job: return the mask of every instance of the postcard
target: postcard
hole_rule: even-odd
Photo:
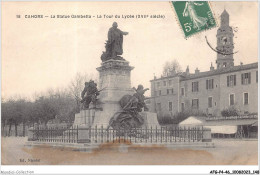
[[[5,165],[14,165],[27,168],[33,165],[54,165],[61,168],[60,173],[73,171],[66,165],[85,165],[80,168],[87,168],[91,165],[148,165],[168,165],[173,168],[181,165],[198,167],[209,164],[206,174],[259,174],[258,165],[258,24],[258,2],[206,1],[134,2],[58,2],[51,1],[23,2],[3,1],[2,6],[2,60],[1,139],[1,155],[2,173],[10,174],[37,174],[48,170],[42,167],[42,171],[19,169],[12,169]],[[188,173],[195,173],[190,169],[180,168],[177,172]],[[225,167],[238,164],[241,169]],[[212,166],[219,165],[217,169]]]

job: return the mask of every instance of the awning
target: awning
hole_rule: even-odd
[[[258,126],[258,122],[256,122],[251,125],[252,126]]]
[[[237,126],[221,125],[223,126],[205,126],[205,128],[209,128],[211,129],[211,133],[214,134],[214,133],[225,134],[235,134],[237,131]]]

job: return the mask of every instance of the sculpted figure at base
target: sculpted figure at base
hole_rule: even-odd
[[[129,95],[127,95],[123,96],[119,102],[121,107],[122,107],[122,111],[120,111],[114,114],[114,116],[110,119],[109,126],[113,127],[115,129],[120,129],[129,130],[132,128],[137,128],[142,126],[144,122],[144,121],[139,112],[141,112],[143,108],[146,112],[148,109],[144,101],[145,100],[144,93],[149,89],[144,89],[142,85],[139,85],[137,89],[133,88],[137,91],[136,92],[133,96]]]
[[[123,58],[118,55],[123,55],[123,35],[127,35],[128,33],[129,32],[124,32],[117,28],[118,26],[118,25],[115,21],[110,29],[109,28],[108,35],[108,39],[105,44],[106,51],[101,55],[101,59],[103,62],[108,60],[111,59],[119,60],[123,60]]]
[[[89,104],[92,102],[94,106],[95,107],[96,107],[97,97],[99,94],[99,92],[97,88],[97,84],[92,80],[88,81],[90,82],[85,82],[85,87],[81,94],[82,99],[81,102],[82,104],[83,102],[83,107],[81,108],[86,109],[90,108],[89,107]]]
[[[137,98],[138,99],[137,108],[138,112],[141,112],[142,110],[143,107],[144,109],[144,111],[148,111],[148,109],[144,101],[145,100],[145,96],[144,95],[145,91],[149,90],[149,88],[144,89],[143,85],[138,85],[138,88],[137,89],[133,88],[137,91],[136,92],[133,96]]]

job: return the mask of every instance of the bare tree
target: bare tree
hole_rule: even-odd
[[[178,61],[174,59],[173,61],[168,61],[164,64],[163,71],[163,76],[172,75],[172,74],[181,73],[182,71],[182,69]]]
[[[69,89],[70,93],[75,100],[78,107],[80,105],[81,97],[81,93],[83,90],[85,86],[85,82],[89,81],[92,77],[87,74],[85,74],[77,73],[73,79],[71,81],[69,85]]]

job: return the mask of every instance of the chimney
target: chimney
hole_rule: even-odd
[[[214,69],[213,64],[212,66],[212,61],[211,64],[210,71],[213,71]]]
[[[200,70],[197,68],[196,67],[195,74],[199,74]]]
[[[189,66],[187,66],[186,70],[186,74],[189,75]]]
[[[175,75],[176,73],[175,69],[171,70],[171,75]]]

